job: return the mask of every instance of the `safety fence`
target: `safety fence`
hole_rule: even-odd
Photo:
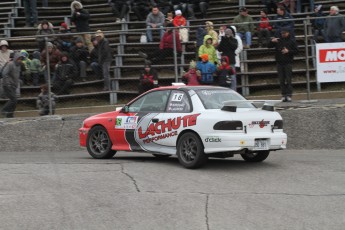
[[[126,23],[118,23],[118,28],[113,31],[82,33],[55,34],[47,36],[28,36],[9,38],[10,47],[15,47],[17,51],[26,50],[31,61],[26,60],[22,70],[20,90],[18,94],[18,110],[35,110],[37,98],[43,84],[47,84],[47,89],[55,94],[56,108],[79,107],[85,107],[110,104],[122,104],[139,95],[140,87],[140,78],[147,65],[158,72],[158,86],[164,86],[169,85],[173,82],[181,82],[183,73],[188,70],[191,60],[199,61],[200,32],[200,28],[205,28],[205,24],[197,23],[190,24],[181,30],[165,27],[161,30],[170,30],[173,35],[172,49],[160,51],[160,29],[152,29],[153,41],[148,41],[146,25],[142,22]],[[258,22],[254,20],[250,47],[244,47],[237,55],[241,61],[236,69],[237,81],[236,90],[246,97],[255,96],[271,96],[280,95],[280,91],[276,68],[275,49],[262,46],[258,36]],[[314,18],[305,18],[301,19],[290,19],[294,24],[293,32],[300,52],[295,56],[293,66],[293,81],[294,92],[304,94],[306,99],[311,99],[311,93],[321,91],[321,85],[316,78],[317,68],[315,43],[324,42],[321,36],[315,41],[313,35],[313,30],[310,22]],[[91,49],[92,45],[88,43],[88,39],[96,40],[94,44],[96,48],[97,37],[104,37],[109,43],[109,47],[100,52],[83,52]],[[249,23],[231,23],[229,18],[213,19],[213,27],[216,32],[222,27],[247,25]],[[33,75],[31,63],[37,58],[35,51],[41,51],[39,58],[42,65],[37,78]],[[322,85],[322,90],[330,91],[335,90],[343,91],[344,84],[330,82]],[[64,61],[61,57],[61,53],[66,53],[72,66],[71,71],[65,74],[67,70],[61,67]],[[111,52],[110,66],[102,66],[101,56],[106,55],[107,51]],[[54,52],[45,52],[50,46],[61,51],[57,58]],[[109,71],[109,81],[104,76],[107,68]],[[269,35],[269,39],[275,36],[274,28]],[[104,47],[100,39],[97,48]],[[4,103],[8,99],[2,98],[0,103]],[[241,41],[246,44],[245,38]],[[271,21],[272,25],[277,22]],[[218,59],[222,55],[218,54]],[[177,41],[181,38],[181,42]]]

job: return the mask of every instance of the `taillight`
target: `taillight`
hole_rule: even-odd
[[[281,120],[276,120],[274,123],[273,127],[271,128],[274,129],[283,129],[283,121]]]
[[[240,121],[219,121],[221,122],[217,122],[214,126],[213,129],[216,130],[243,130],[243,123]]]

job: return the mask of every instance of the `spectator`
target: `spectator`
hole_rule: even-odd
[[[217,47],[218,43],[218,33],[214,30],[213,23],[210,21],[206,21],[205,23],[206,27],[205,27],[207,34],[211,36],[212,38],[213,43],[212,43],[214,47]]]
[[[283,0],[277,5],[280,5],[286,9],[291,14],[295,13],[295,10],[296,0]]]
[[[245,43],[244,47],[246,48],[250,48],[252,41],[252,33],[254,32],[254,28],[253,19],[248,13],[248,12],[247,8],[241,6],[239,15],[236,16],[233,21],[235,23],[241,23],[237,25],[237,33],[243,40],[245,37]]]
[[[220,26],[218,33],[218,44],[220,43],[222,39],[225,35],[225,30],[228,28],[225,26]],[[217,59],[220,60],[222,55],[221,52],[220,53],[218,49],[216,50],[217,54]]]
[[[336,6],[331,6],[330,9],[330,13],[325,22],[325,33],[327,37],[326,42],[343,42],[342,35],[342,33],[345,29],[345,17],[340,14],[339,13],[339,8]]]
[[[50,99],[49,96],[48,85],[46,84],[40,86],[40,91],[41,91],[37,98],[36,103],[36,105],[39,111],[39,115],[42,116],[49,115],[50,111],[50,101],[51,99],[52,111],[52,115],[56,114],[55,113],[56,101],[56,97],[54,93],[50,93]]]
[[[64,52],[64,53],[61,54],[61,58],[59,63],[57,65],[56,70],[56,74],[55,78],[53,82],[53,88],[57,95],[61,95],[70,94],[70,89],[73,84],[74,84],[73,79],[75,75],[75,67],[71,62],[69,59],[68,54]]]
[[[38,18],[37,15],[37,0],[23,0],[24,6],[26,27],[31,27],[29,26],[37,27]]]
[[[17,97],[16,92],[17,88],[19,85],[19,80],[21,68],[23,57],[20,52],[16,52],[14,55],[13,61],[9,61],[4,67],[2,71],[3,89],[4,93],[3,91],[4,96],[10,99],[6,102],[1,111],[1,114],[7,118],[11,118],[14,117],[14,112],[16,108],[17,102]]]
[[[282,102],[292,102],[292,90],[293,92],[292,83],[292,68],[293,60],[294,56],[298,54],[298,48],[296,42],[291,38],[289,34],[290,32],[290,28],[281,28],[281,38],[273,38],[269,44],[269,48],[275,48],[275,57],[277,64],[277,69],[280,85],[282,97]]]
[[[233,29],[229,28],[225,30],[225,35],[222,39],[218,47],[218,51],[222,53],[222,59],[224,59],[224,57],[227,57],[226,62],[232,69],[235,69],[236,60],[236,56],[235,52],[238,46],[238,43],[235,37],[235,33]],[[230,75],[231,77],[231,83],[232,81],[231,87],[233,90],[237,90],[236,89],[237,84],[235,71]],[[223,83],[221,84],[225,84],[224,77],[223,75],[223,79],[218,79]],[[224,64],[223,62],[222,65]]]
[[[23,77],[23,81],[25,85],[31,85],[32,81],[31,72],[31,59],[29,57],[29,53],[25,50],[20,50],[22,58],[23,56],[22,64],[24,68],[21,73]]]
[[[183,15],[187,15],[185,16],[190,19],[194,19],[195,17],[194,12],[195,4],[193,4],[199,1],[193,0],[179,0],[181,1],[172,0],[173,7],[175,11],[177,10],[181,10]]]
[[[37,35],[41,35],[38,37],[36,37],[36,42],[37,40],[38,44],[39,51],[43,51],[41,50],[45,49],[45,37],[43,36],[46,36],[48,40],[46,41],[51,42],[55,41],[54,40],[54,37],[51,35],[55,34],[54,30],[53,29],[53,25],[49,22],[45,20],[43,20],[38,26],[38,30],[36,34]]]
[[[145,64],[144,69],[145,70],[141,73],[139,81],[139,94],[141,94],[151,89],[158,87],[158,74],[156,70],[152,68],[151,67],[149,64]]]
[[[216,72],[216,65],[209,61],[208,56],[210,56],[206,53],[201,55],[200,54],[201,61],[198,61],[197,66],[197,70],[199,71],[200,79],[200,84],[203,85],[209,85],[213,84],[214,80],[213,74]]]
[[[297,3],[297,13],[301,13],[302,5],[304,3],[309,2],[309,9],[310,11],[314,9],[314,0],[298,0],[296,1]]]
[[[164,60],[168,57],[172,57],[174,54],[174,40],[173,36],[175,35],[176,48],[176,52],[180,53],[182,50],[182,48],[178,32],[174,31],[176,32],[174,33],[172,29],[173,25],[172,24],[168,24],[166,30],[160,43],[159,50],[158,50],[151,55],[149,56],[146,54],[141,52],[138,54],[144,58],[147,58],[152,64],[156,64]]]
[[[58,34],[57,38],[55,41],[57,48],[63,52],[70,52],[70,49],[72,45],[71,39],[72,41],[71,31],[69,27],[66,23],[65,24],[64,22],[60,24],[60,26]]]
[[[206,28],[205,30],[204,28],[200,26],[197,28],[196,35],[196,47],[198,50],[200,46],[203,45],[204,41],[205,34],[206,36],[207,34]]]
[[[135,0],[131,1],[131,9],[134,13],[139,21],[145,21],[146,18],[149,13],[150,9],[149,2],[148,0]]]
[[[73,1],[71,4],[71,9],[72,13],[71,18],[71,22],[75,25],[77,32],[79,32],[83,33],[82,36],[84,44],[88,47],[89,52],[91,52],[93,48],[93,46],[91,42],[91,35],[85,32],[90,32],[89,21],[90,16],[89,12],[85,9],[84,9],[82,4],[78,1]]]
[[[186,17],[182,16],[182,14],[181,10],[176,10],[175,12],[175,16],[173,20],[173,25],[176,27],[182,27],[186,26],[187,23],[185,18]]]
[[[235,33],[235,37],[237,41],[238,45],[237,49],[235,51],[236,57],[235,55],[236,64],[235,62],[235,67],[236,73],[241,71],[240,64],[240,53],[241,53],[243,49],[243,45],[242,40],[237,34],[236,31],[236,27],[234,26],[229,27],[232,28]]]
[[[172,7],[172,4],[170,0],[150,0],[150,2],[153,8],[156,7],[158,7],[160,12],[164,13],[163,14],[163,15],[167,15],[167,13],[171,11]]]
[[[95,35],[97,40],[98,46],[98,63],[101,67],[103,75],[104,81],[104,86],[103,91],[109,91],[110,89],[110,67],[112,60],[112,54],[109,42],[104,36],[104,34],[101,30],[97,30]]]
[[[198,75],[197,77],[197,74],[196,63],[193,59],[190,63],[188,72],[184,73],[182,77],[182,81],[186,83],[186,84],[191,86],[200,85],[199,80],[200,80]]]
[[[235,70],[230,66],[229,62],[229,58],[226,56],[222,56],[221,59],[221,64],[218,68],[216,72],[216,74],[218,78],[218,85],[221,86],[226,87],[230,87],[234,90],[236,91],[236,81],[232,81],[235,77]]]
[[[2,69],[5,64],[6,63],[10,60],[10,56],[13,51],[9,49],[9,45],[7,41],[5,40],[1,40],[0,43],[0,69]]]
[[[295,40],[294,25],[294,21],[292,21],[293,17],[287,12],[286,11],[284,7],[281,6],[277,8],[277,14],[274,19],[276,21],[274,24],[275,33],[275,37],[278,38],[281,36],[281,30],[282,28],[289,29],[289,36],[294,40]]]
[[[147,41],[149,42],[153,42],[152,31],[152,29],[159,29],[160,33],[160,39],[162,39],[164,32],[163,26],[165,21],[165,18],[163,13],[158,10],[160,9],[156,6],[155,5],[152,9],[152,10],[151,14],[150,12],[146,19],[147,33]]]
[[[40,81],[42,70],[42,68],[40,60],[40,52],[38,51],[34,51],[32,55],[32,59],[30,69],[31,67],[31,79],[33,80],[33,84],[34,86],[38,86]]]
[[[262,0],[262,4],[264,4],[266,8],[268,14],[271,14],[276,13],[277,7],[277,2],[279,1],[275,0]]]
[[[165,20],[164,26],[166,27],[167,25],[171,23],[172,24],[174,19],[173,14],[172,12],[168,12],[166,17]]]
[[[259,23],[257,28],[258,32],[258,39],[259,47],[263,47],[261,46],[267,47],[267,45],[270,41],[272,27],[269,22],[269,19],[267,15],[267,11],[264,9],[260,11],[260,16]]]
[[[311,20],[313,31],[313,37],[316,42],[320,42],[318,38],[320,34],[326,42],[327,38],[327,37],[325,33],[324,26],[325,22],[325,18],[321,18],[325,16],[325,15],[322,10],[322,5],[319,5],[315,7],[314,12],[311,16],[315,18]]]
[[[129,5],[127,4],[127,0],[108,0],[108,4],[111,6],[112,10],[113,13],[116,19],[116,23],[125,22],[127,22],[126,21],[125,17],[129,10]]]
[[[204,38],[204,44],[200,46],[198,51],[199,57],[204,54],[206,54],[208,55],[207,59],[209,62],[217,64],[218,62],[218,60],[216,50],[214,46],[211,44],[213,44],[213,40],[211,36],[210,35],[206,35]]]
[[[78,37],[75,41],[75,45],[71,48],[71,60],[72,64],[77,67],[76,69],[80,79],[84,82],[86,81],[86,71],[89,55],[89,53],[86,46],[84,46],[82,39]]]
[[[46,57],[48,51],[49,60],[50,74],[50,78],[54,77],[56,66],[60,60],[61,56],[61,52],[50,42],[48,42],[47,47],[47,52],[45,48],[41,53],[41,55],[40,59],[43,66],[45,81],[47,84],[48,82],[48,76],[47,61]]]
[[[98,60],[99,60],[98,57],[99,49],[98,42],[95,36],[91,40],[93,44],[94,48],[91,52],[90,55],[90,63],[91,68],[96,75],[97,78],[102,79],[103,79],[102,72],[102,67],[99,65]]]
[[[201,15],[203,19],[207,18],[207,10],[209,6],[209,0],[199,0],[201,1],[196,1],[194,9],[195,12],[199,11],[200,13],[201,11]]]

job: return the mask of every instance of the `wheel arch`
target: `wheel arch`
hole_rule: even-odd
[[[203,148],[205,148],[204,145],[204,144],[199,134],[195,131],[191,129],[187,129],[185,130],[184,130],[179,134],[175,144],[176,148],[177,148],[178,143],[182,135],[184,135],[186,133],[190,132],[195,134],[200,140],[202,144]]]

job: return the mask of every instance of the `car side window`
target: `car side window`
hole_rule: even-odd
[[[167,109],[167,112],[174,113],[186,113],[191,112],[191,106],[190,101],[188,96],[185,92],[178,90],[173,90],[170,96]]]
[[[154,91],[147,94],[140,98],[134,102],[129,106],[129,112],[164,112],[165,110],[168,98],[169,98],[170,90],[161,90],[157,91]]]

